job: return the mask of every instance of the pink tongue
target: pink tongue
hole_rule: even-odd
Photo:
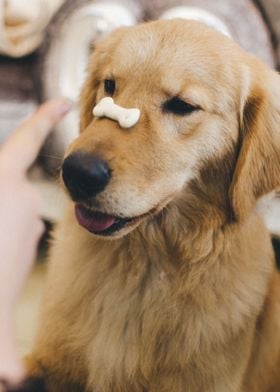
[[[80,225],[87,229],[88,231],[93,232],[100,232],[104,231],[109,228],[115,223],[117,219],[113,216],[92,211],[78,204],[75,208],[76,217]]]

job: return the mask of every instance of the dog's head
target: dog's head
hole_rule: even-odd
[[[120,236],[133,229],[144,220],[152,217],[167,205],[178,204],[188,196],[193,196],[220,212],[223,217],[243,220],[254,206],[256,199],[276,187],[280,182],[280,129],[280,90],[279,77],[255,59],[241,50],[234,42],[200,23],[180,20],[168,21],[159,21],[118,30],[99,45],[93,55],[89,70],[89,75],[82,92],[81,133],[77,140],[70,146],[63,164],[63,179],[72,198],[76,203],[76,215],[80,224],[93,233],[100,235]],[[139,108],[141,112],[140,119],[133,127],[126,129],[111,119],[93,117],[92,108],[105,96],[113,97],[116,103],[126,108]]]

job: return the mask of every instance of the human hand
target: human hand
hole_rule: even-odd
[[[45,228],[39,214],[40,206],[40,200],[38,192],[29,182],[27,178],[27,171],[36,158],[44,141],[54,126],[70,109],[72,105],[68,100],[62,98],[50,101],[39,108],[37,112],[28,118],[10,137],[4,144],[0,150],[0,379],[4,378],[12,382],[20,380],[24,374],[23,369],[18,357],[15,340],[13,313],[15,306],[23,285],[30,270],[35,256],[38,242]]]

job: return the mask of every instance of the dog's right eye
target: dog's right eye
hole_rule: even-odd
[[[174,97],[164,102],[164,103],[162,107],[164,112],[171,113],[181,116],[187,115],[192,113],[192,112],[200,110],[200,108],[201,107],[192,105],[184,101],[178,97]]]
[[[104,89],[107,94],[112,95],[114,94],[115,90],[115,81],[112,79],[106,79],[104,82]]]

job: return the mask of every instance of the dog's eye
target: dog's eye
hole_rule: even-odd
[[[107,94],[112,95],[114,94],[115,90],[115,81],[112,79],[106,79],[104,82],[104,89]]]
[[[200,107],[192,105],[182,100],[178,97],[173,97],[165,102],[163,105],[163,111],[168,113],[172,113],[176,115],[182,116],[190,114],[195,111],[201,110],[200,109]]]

